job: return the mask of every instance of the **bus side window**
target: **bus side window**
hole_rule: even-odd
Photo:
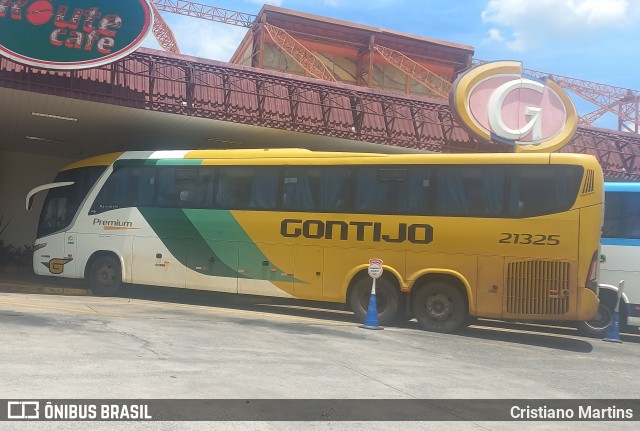
[[[133,180],[132,171],[131,167],[125,166],[113,171],[98,194],[90,210],[90,214],[96,214],[115,209],[128,207],[135,203],[132,200],[133,186],[132,188]],[[137,182],[135,191],[137,194]]]
[[[236,166],[221,168],[219,172],[215,207],[221,209],[248,209],[249,205],[252,180],[254,169],[253,167],[243,167]]]
[[[261,167],[256,169],[253,174],[249,207],[251,209],[274,209],[277,203],[278,191],[279,169],[274,167]]]
[[[293,167],[285,170],[283,181],[283,209],[293,211],[312,211],[316,209],[315,201],[313,195],[308,172],[309,168],[303,167]]]
[[[482,185],[482,197],[483,195],[482,212],[482,216],[497,216],[503,214],[505,199],[505,189],[506,171],[504,167],[493,166],[491,167],[483,167],[480,182]]]
[[[546,166],[513,166],[510,173],[509,200],[508,208],[510,217],[530,217],[555,213],[567,210],[575,203],[584,170],[578,166],[548,165]]]
[[[212,208],[214,203],[216,186],[217,172],[213,166],[201,166],[198,173],[197,189],[196,194],[196,208]]]
[[[178,206],[179,198],[177,194],[176,183],[175,167],[167,166],[159,166],[157,169],[157,192],[156,207],[162,207],[169,208]]]
[[[319,206],[319,210],[325,212],[343,212],[348,211],[348,207],[350,186],[350,171],[348,168],[334,167],[322,167],[320,171],[318,200]]]
[[[392,167],[364,166],[356,169],[355,176],[355,212],[360,213],[393,213],[397,212],[397,208],[396,204],[397,194],[393,192],[399,185],[405,186],[404,178],[406,175],[406,169],[402,169],[402,173],[397,172],[401,170]]]
[[[626,219],[625,228],[625,238],[634,239],[640,239],[640,196],[636,193],[622,193],[624,201],[624,211]]]
[[[198,169],[194,167],[185,167],[183,168],[176,168],[175,173],[176,177],[175,184],[178,206],[181,208],[196,208],[196,195],[197,187]]]
[[[605,214],[602,232],[602,238],[620,238],[624,237],[625,223],[625,212],[624,199],[622,193],[616,193],[608,192],[605,196]]]
[[[431,210],[430,200],[431,184],[431,171],[430,167],[416,166],[408,169],[406,182],[399,187],[395,192],[398,203],[398,209],[400,213],[409,214],[427,215]]]
[[[131,197],[135,203],[131,206],[149,207],[153,204],[155,192],[155,167],[151,166],[141,167],[135,168],[132,174],[132,178],[136,183],[131,185],[131,193],[135,195]]]
[[[438,169],[436,176],[436,186],[437,190],[436,203],[436,208],[437,214],[448,215],[466,215],[469,211],[469,204],[462,175],[463,170],[458,167],[446,167]]]

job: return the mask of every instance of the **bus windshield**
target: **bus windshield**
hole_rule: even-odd
[[[46,236],[67,228],[72,222],[79,207],[83,200],[106,168],[105,166],[92,166],[62,171],[56,177],[54,182],[72,182],[73,184],[67,186],[54,188],[49,190],[45,199],[40,216],[37,233],[38,238]]]

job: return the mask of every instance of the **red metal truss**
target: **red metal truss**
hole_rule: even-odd
[[[616,115],[618,119],[618,129],[640,134],[640,91],[617,87],[529,69],[524,69],[525,73],[538,78],[549,78],[565,89],[570,90],[579,96],[599,107],[599,109],[581,119],[583,124],[590,124],[606,112]],[[151,0],[157,9],[165,11],[235,25],[250,27],[256,22],[257,16],[184,0]],[[267,30],[275,42],[308,72],[312,76],[333,81],[333,76],[320,61],[287,32],[277,27],[267,27]],[[428,88],[436,97],[446,97],[446,86],[426,69],[402,53],[375,44],[373,48],[392,64]],[[483,64],[484,60],[474,59],[473,64]]]
[[[157,51],[142,48],[125,58],[98,68],[74,71],[49,71],[25,66],[0,57],[0,86],[16,89],[155,111],[206,118],[361,141],[440,152],[504,152],[513,150],[509,146],[475,141],[456,123],[446,102],[379,90],[333,83],[208,60],[196,61],[169,55],[159,55]],[[608,178],[640,180],[640,135],[580,126],[574,138],[562,151],[592,154],[598,158]]]
[[[400,52],[387,47],[382,46],[374,43],[373,47],[386,61],[411,77],[416,81],[420,83],[428,89],[434,97],[448,99],[451,88],[451,83]]]
[[[257,16],[187,1],[177,0],[152,0],[154,7],[164,11],[218,22],[246,27],[250,27],[255,23]],[[310,51],[283,29],[263,22],[264,28],[274,42],[306,71],[310,76],[334,82],[335,78],[326,66]],[[168,29],[166,23],[160,32],[162,40],[155,31],[156,27],[154,23],[154,33],[160,44],[165,50],[176,53],[166,48],[163,43]]]
[[[607,107],[602,107],[589,113],[579,116],[579,124],[586,125],[591,125],[599,118],[608,112],[611,106]]]
[[[624,127],[629,130],[638,133],[639,122],[638,121],[638,103],[640,100],[640,92],[635,92],[629,89],[624,89],[563,76],[543,74],[544,73],[525,69],[525,73],[539,77],[547,77],[552,80],[565,89],[570,90],[584,99],[607,111],[616,115],[619,119],[619,130],[623,130],[622,128],[625,122],[633,123],[633,127]]]
[[[570,90],[579,96],[599,107],[599,109],[590,114],[585,115],[581,120],[583,124],[590,124],[606,112],[612,113],[618,117],[618,130],[640,133],[640,91],[632,90],[549,73],[524,68],[524,73],[539,78],[549,78],[565,89]],[[258,16],[215,7],[184,0],[151,0],[158,10],[251,28]],[[402,53],[376,44],[372,47],[390,63],[425,86],[436,97],[447,98],[450,83],[433,73]],[[283,29],[264,23],[266,30],[277,45],[286,52],[308,73],[314,77],[335,82],[333,75],[324,64],[293,37]],[[473,59],[473,64],[483,64],[485,60]]]
[[[246,27],[251,27],[258,16],[250,14],[230,10],[190,1],[178,0],[151,0],[158,10],[199,18],[223,23]]]
[[[316,56],[293,37],[284,29],[265,23],[262,24],[273,41],[285,52],[291,56],[307,73],[316,78],[334,82],[336,81],[331,71]]]
[[[164,50],[178,55],[180,52],[177,42],[172,31],[166,23],[156,8],[154,4],[152,4],[153,22],[153,26],[152,31],[159,44]]]

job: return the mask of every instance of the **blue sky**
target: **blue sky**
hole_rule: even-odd
[[[640,1],[635,0],[337,0],[197,0],[196,2],[256,15],[264,3],[318,15],[416,35],[469,45],[475,48],[475,58],[486,60],[521,60],[525,68],[626,88],[640,89],[640,59],[637,43],[640,38]],[[245,28],[162,12],[162,16],[174,32],[182,53],[227,62],[246,32]],[[573,100],[581,114],[593,111],[596,107],[572,95]],[[605,116],[593,125],[615,129],[614,116]],[[143,46],[159,49],[157,42],[149,35]]]

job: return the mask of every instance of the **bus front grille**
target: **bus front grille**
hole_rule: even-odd
[[[569,284],[570,264],[566,262],[534,260],[530,261],[508,263],[507,282],[507,313],[526,315],[560,315],[568,313],[569,303]]]

